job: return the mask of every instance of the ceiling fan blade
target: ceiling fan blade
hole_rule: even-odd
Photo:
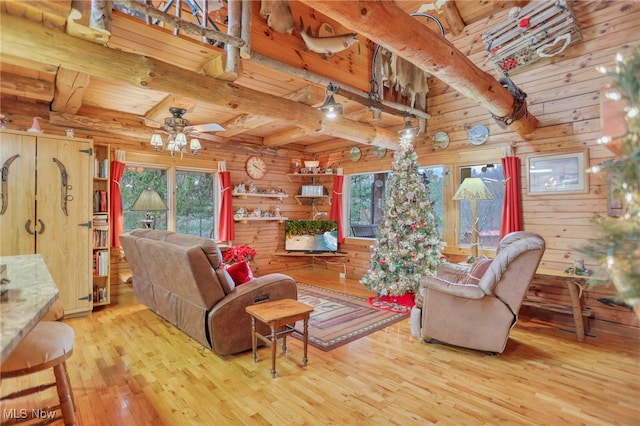
[[[224,142],[225,138],[211,134],[203,133],[192,133],[191,136],[196,138],[210,141],[215,142]]]
[[[225,130],[223,127],[216,123],[207,123],[209,124],[205,124],[190,126],[188,129],[191,131],[200,133],[203,132],[212,132]]]

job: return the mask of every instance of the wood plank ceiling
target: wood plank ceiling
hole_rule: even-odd
[[[254,107],[217,102],[195,93],[191,96],[179,87],[205,75],[219,77],[210,84],[221,82],[243,90],[240,96],[250,97],[257,93],[297,103],[305,114],[315,116],[315,108],[324,101],[326,83],[331,82],[365,98],[370,89],[371,65],[375,44],[361,35],[357,44],[327,59],[307,50],[298,30],[289,34],[273,31],[259,14],[260,2],[252,2],[251,47],[255,57],[242,61],[238,78],[224,74],[224,50],[184,33],[176,36],[171,28],[147,24],[144,20],[113,10],[110,34],[92,34],[106,45],[95,44],[95,50],[106,48],[148,58],[183,69],[172,82],[177,89],[150,89],[115,78],[118,72],[100,74],[84,71],[88,68],[55,61],[55,51],[66,46],[53,46],[50,59],[41,61],[45,54],[21,54],[19,45],[14,52],[5,48],[10,32],[10,15],[28,19],[42,25],[61,30],[73,23],[88,26],[89,1],[46,1],[2,2],[3,27],[2,80],[0,91],[4,111],[18,102],[46,104],[51,112],[49,119],[51,124],[63,127],[88,127],[94,130],[147,141],[153,131],[169,114],[168,107],[181,107],[188,111],[185,117],[194,125],[215,122],[225,127],[225,131],[205,134],[208,139],[219,142],[229,140],[267,146],[286,145],[290,148],[313,153],[365,143],[395,148],[396,130],[402,127],[404,119],[402,110],[391,114],[387,108],[378,116],[368,107],[348,96],[337,96],[337,100],[345,105],[345,116],[337,123],[321,123],[314,129],[313,120],[298,114],[277,114]],[[447,40],[461,32],[465,25],[486,17],[497,10],[525,3],[504,1],[460,2],[438,0],[434,1],[395,1],[396,5],[407,14],[419,12],[433,14],[443,23]],[[290,6],[295,23],[315,31],[327,24],[339,35],[351,30],[316,11],[313,2],[290,1]],[[208,13],[210,18],[225,32],[228,5],[225,1],[225,8]],[[439,32],[432,19],[414,15],[415,25]],[[394,105],[408,102],[387,90],[385,97]],[[182,18],[191,20],[188,2],[182,2]],[[80,19],[72,7],[85,9]],[[124,63],[114,63],[111,67],[126,67]],[[162,7],[164,3],[154,1],[155,6]],[[68,17],[75,12],[75,22]],[[84,56],[87,52],[75,52]]]

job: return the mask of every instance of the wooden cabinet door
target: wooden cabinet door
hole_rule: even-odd
[[[92,142],[78,139],[38,137],[36,207],[38,219],[44,224],[44,230],[36,235],[36,252],[42,254],[48,268],[60,291],[60,298],[65,308],[65,314],[78,314],[92,309],[92,302],[88,297],[92,292],[92,279],[91,272],[92,252],[91,245],[92,231],[90,227],[92,222],[91,205],[92,174],[93,158],[91,154]]]
[[[0,167],[2,167],[2,178],[3,182],[1,187],[0,212],[4,204],[4,213],[0,214],[0,255],[9,256],[35,253],[35,232],[38,226],[34,208],[36,185],[35,181],[36,157],[36,138],[27,134],[17,134],[9,133],[2,131],[0,135]]]

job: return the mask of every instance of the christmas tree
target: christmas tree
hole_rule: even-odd
[[[606,162],[591,170],[596,173],[606,172],[614,195],[622,200],[622,210],[619,217],[595,217],[594,221],[600,229],[600,236],[580,251],[597,261],[600,267],[594,277],[614,284],[618,292],[618,296],[634,308],[640,318],[640,110],[640,47],[637,47],[632,55],[626,60],[619,54],[616,58],[616,68],[612,71],[603,67],[599,70],[614,78],[614,83],[603,91],[603,97],[621,107],[611,109],[621,111],[617,116],[608,117],[609,120],[620,120],[623,135],[604,135],[600,138],[599,143],[610,144],[612,150],[619,154],[617,159]]]
[[[389,193],[386,199],[386,210],[378,229],[378,239],[374,245],[369,269],[359,282],[378,293],[382,296],[393,295],[402,295],[406,293],[417,293],[421,277],[433,273],[442,262],[441,243],[431,202],[428,197],[429,190],[423,178],[418,171],[417,155],[414,150],[410,139],[401,139],[400,149],[394,153],[393,172],[389,180]]]

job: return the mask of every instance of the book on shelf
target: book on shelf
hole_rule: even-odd
[[[95,190],[93,196],[93,212],[103,212],[107,211],[107,192],[104,190]]]
[[[94,248],[98,248],[107,247],[108,245],[108,228],[106,229],[94,229],[94,237],[93,246]]]
[[[108,178],[109,174],[109,160],[106,159],[102,161],[96,158],[94,158],[94,177],[97,178]]]
[[[109,266],[109,250],[96,250],[93,254],[93,276],[105,276],[108,274]]]
[[[107,299],[107,287],[99,287],[96,285],[94,285],[93,290],[93,301],[96,302],[105,302]]]

